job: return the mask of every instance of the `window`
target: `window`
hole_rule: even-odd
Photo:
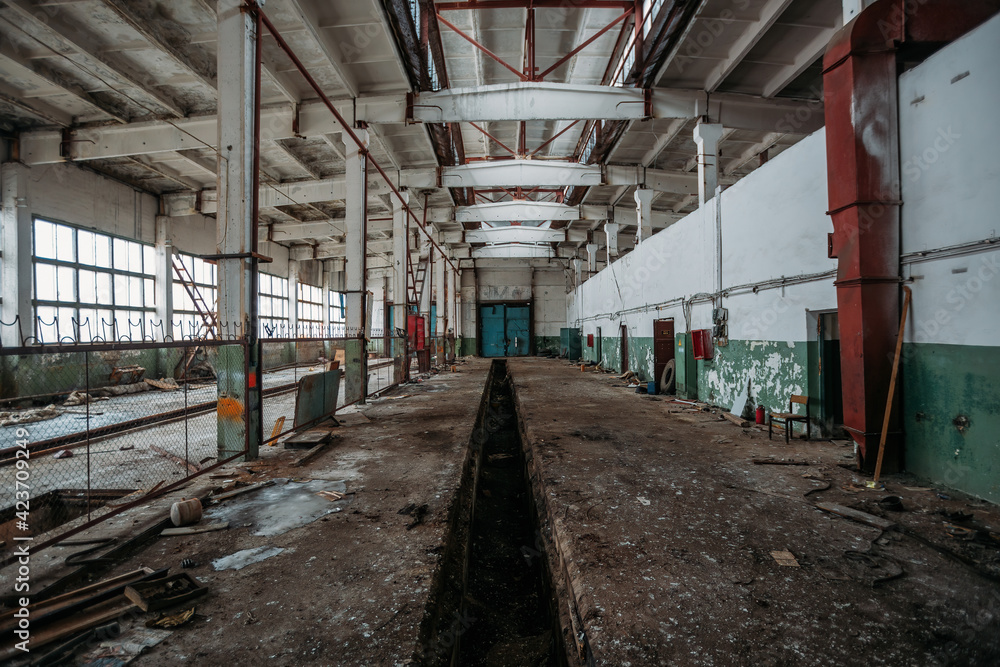
[[[331,335],[342,337],[346,335],[346,318],[345,297],[343,293],[332,291],[328,291],[328,298],[330,310],[329,319],[332,325]]]
[[[259,273],[258,317],[261,337],[278,337],[287,331],[289,314],[288,305],[288,279],[263,273]]]
[[[195,289],[200,296],[203,303],[203,307],[214,313],[218,313],[217,294],[217,268],[215,264],[188,254],[178,253],[173,260],[183,264],[194,283],[186,288],[174,270],[172,282],[175,338],[191,338],[203,337],[205,333],[204,321],[189,293],[189,289]],[[225,331],[218,334],[223,335]]]
[[[139,340],[155,335],[153,314],[155,314],[153,246],[125,239],[39,219],[34,219],[34,302],[36,317],[37,336],[41,342],[51,343],[66,339],[87,342],[94,340],[127,339]]]
[[[298,283],[298,327],[300,335],[307,336],[321,337],[325,334],[326,325],[323,306],[322,289],[303,283]]]

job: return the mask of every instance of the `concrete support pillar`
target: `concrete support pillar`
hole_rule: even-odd
[[[579,287],[582,283],[582,267],[583,261],[579,258],[573,258],[571,261],[574,273],[574,287]]]
[[[357,401],[363,403],[367,392],[367,368],[364,338],[357,337],[369,334],[365,329],[368,318],[367,314],[366,253],[367,223],[365,215],[366,209],[366,160],[355,143],[345,132],[341,135],[345,145],[345,195],[346,311],[347,336],[352,339],[346,343],[345,398],[347,402]],[[368,132],[355,129],[355,133],[367,147],[368,141]]]
[[[250,252],[256,231],[253,218],[253,155],[255,31],[253,17],[244,10],[242,0],[219,0],[217,4],[218,20],[218,71],[225,74],[218,81],[218,131],[219,143],[218,176],[217,249],[219,254],[238,254]],[[257,458],[260,441],[260,386],[249,387],[257,372],[256,324],[249,321],[251,298],[252,262],[244,258],[218,260],[219,318],[222,336],[243,335],[251,346],[229,345],[220,348],[218,358],[218,388],[220,404],[217,435],[218,460],[234,456],[248,446],[247,459]],[[245,367],[246,353],[250,356],[249,376]]]
[[[433,285],[433,256],[429,242],[425,244],[427,255],[424,261],[423,281],[421,286],[419,311],[424,320],[425,332],[425,336],[429,344],[429,340],[433,335],[431,328],[431,293]]]
[[[477,354],[476,338],[478,337],[477,281],[476,270],[468,269],[461,272],[461,312],[460,319],[462,331],[462,347],[458,354],[462,355]]]
[[[604,229],[606,237],[606,245],[609,259],[607,263],[611,263],[611,257],[617,257],[619,252],[618,249],[618,240],[619,224],[610,220],[604,223]]]
[[[591,243],[586,245],[586,249],[588,254],[588,270],[591,275],[597,272],[597,255],[599,247],[597,244]]]
[[[0,295],[2,299],[0,306],[0,319],[4,324],[13,325],[0,327],[3,346],[21,346],[23,338],[33,337],[35,331],[32,304],[32,217],[28,193],[27,167],[19,163],[4,163],[0,169],[0,186],[2,190],[2,213],[0,217],[0,241],[3,258],[0,280]]]
[[[288,272],[287,276],[288,282],[288,323],[291,336],[296,337],[299,335],[298,328],[298,314],[300,261],[296,260],[288,260]]]
[[[448,312],[446,290],[446,272],[447,264],[444,258],[438,253],[435,262],[435,274],[434,278],[436,313],[436,321],[435,334],[437,339],[436,348],[436,363],[441,364],[445,362],[446,337],[448,322]],[[432,247],[432,252],[437,252]]]
[[[698,148],[699,206],[703,204],[714,197],[718,184],[719,144],[723,131],[723,125],[699,122],[694,129],[694,138]]]
[[[173,246],[170,231],[170,218],[166,216],[157,216],[155,221],[154,284],[156,311],[156,318],[161,323],[161,327],[156,334],[156,340],[163,340],[168,336],[178,338],[173,329],[173,280],[174,274],[172,262],[173,254]]]
[[[447,281],[446,297],[447,303],[447,319],[449,346],[447,355],[451,360],[456,353],[455,346],[455,342],[459,335],[457,317],[457,311],[456,270],[447,265],[446,269]]]
[[[636,244],[649,239],[652,235],[652,213],[651,206],[653,198],[656,194],[654,190],[643,188],[636,188],[634,195],[637,207],[637,227]]]
[[[409,239],[407,233],[406,217],[407,213],[399,199],[393,198],[393,280],[392,284],[393,310],[393,323],[395,329],[405,331],[407,327],[408,275],[407,267],[409,254]],[[405,342],[400,340],[395,343],[398,349],[393,349],[393,355],[398,356],[404,354]],[[403,191],[402,195],[404,200],[408,203],[410,193]],[[388,333],[394,336],[394,331]]]

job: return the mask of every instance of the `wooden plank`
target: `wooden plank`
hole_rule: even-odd
[[[156,573],[150,568],[144,567],[139,569],[77,589],[55,597],[32,604],[28,608],[32,623],[39,622],[49,615],[60,611],[65,610],[89,599],[96,603],[101,600],[102,595],[112,595],[116,589],[124,590],[125,586],[144,580],[155,574],[165,575],[168,570],[164,569]],[[12,631],[17,625],[17,620],[13,615],[16,610],[12,609],[0,615],[0,632],[5,634]]]
[[[162,536],[178,536],[191,535],[228,529],[229,525],[227,520],[222,522],[216,522],[199,526],[192,526],[168,528],[163,530],[160,534]]]
[[[58,620],[39,628],[32,626],[30,649],[35,650],[47,644],[117,619],[130,611],[138,608],[122,594],[67,618]],[[0,644],[0,661],[7,661],[16,656],[24,654],[15,645],[19,639],[14,637]]]
[[[248,486],[239,488],[214,496],[207,498],[214,503],[220,502],[238,495],[259,489],[264,487],[273,485],[275,483],[271,480],[255,483]]]
[[[749,422],[737,416],[727,412],[723,412],[722,415],[725,419],[742,428],[746,428],[749,426]]]
[[[830,503],[817,503],[816,507],[824,511],[828,512],[877,528],[884,530],[889,530],[896,526],[895,522],[863,512],[839,505]]]

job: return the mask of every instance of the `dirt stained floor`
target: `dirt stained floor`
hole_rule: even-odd
[[[181,537],[164,537],[112,573],[117,574],[142,565],[190,573],[211,590],[197,605],[197,617],[140,658],[141,665],[317,664],[322,665],[392,665],[405,663],[414,653],[431,579],[444,538],[448,505],[453,499],[484,384],[488,362],[474,360],[460,365],[457,373],[444,372],[418,385],[404,385],[388,397],[371,402],[359,411],[369,419],[345,416],[346,425],[336,430],[336,439],[316,460],[299,469],[282,464],[301,452],[281,452],[252,467],[263,478],[277,478],[296,485],[306,480],[328,480],[332,488],[340,480],[352,495],[334,504],[338,510],[303,526],[273,537],[254,535],[256,521],[230,525],[228,530]],[[211,562],[243,550],[262,546],[282,548],[283,552],[239,570],[215,570]],[[193,559],[199,566],[181,571],[181,559]],[[405,515],[398,513],[409,506],[417,506]]]
[[[904,475],[883,476],[886,490],[865,490],[864,476],[839,466],[853,464],[853,447],[827,441],[769,440],[766,431],[739,427],[715,414],[670,401],[668,397],[638,395],[619,380],[557,360],[519,359],[508,362],[534,466],[536,495],[548,506],[548,529],[572,563],[557,575],[566,577],[596,665],[1000,665],[1000,546],[990,532],[1000,530],[997,507]],[[915,535],[884,531],[816,509],[815,502],[837,503],[890,519]],[[754,457],[807,460],[808,466],[754,465]],[[902,497],[904,512],[885,511],[877,501],[890,494]],[[794,555],[799,567],[779,566],[771,552],[787,550]],[[942,513],[970,512],[973,517],[962,524]],[[956,553],[959,559],[940,553],[931,544]]]

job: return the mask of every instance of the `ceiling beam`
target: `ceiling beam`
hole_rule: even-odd
[[[39,79],[47,85],[75,98],[93,110],[96,114],[104,114],[121,123],[127,122],[127,115],[124,110],[117,106],[102,100],[90,94],[77,84],[68,80],[59,72],[48,67],[42,59],[34,59],[26,58],[15,48],[10,40],[0,40],[0,61],[7,63],[8,67],[13,67]]]
[[[724,60],[717,65],[708,75],[704,88],[707,92],[714,92],[743,60],[790,4],[793,0],[768,0],[760,9],[757,20],[749,24],[737,40],[730,47]]]
[[[102,0],[119,18],[146,39],[155,48],[164,53],[194,76],[198,82],[213,90],[217,88],[217,70],[215,59],[203,50],[201,46],[190,43],[187,31],[181,26],[161,13],[153,14],[144,8],[149,6],[141,3],[118,0]]]
[[[656,162],[657,158],[664,149],[671,144],[687,123],[687,119],[674,119],[671,123],[667,131],[659,135],[653,146],[644,154],[640,164],[644,167],[648,167]]]
[[[475,162],[461,166],[441,168],[441,187],[528,187],[526,188],[600,185],[603,181],[600,165],[584,165],[577,162],[567,161],[523,160],[513,160]]]
[[[285,0],[288,7],[296,16],[301,24],[305,27],[305,31],[317,45],[322,53],[350,96],[356,98],[359,94],[359,86],[357,81],[346,69],[340,55],[339,47],[321,28],[322,23],[313,3],[304,3],[299,0]]]
[[[523,81],[519,82],[418,93],[410,110],[413,121],[422,122],[549,121],[556,120],[638,120],[652,118],[690,119],[704,117],[734,129],[762,131],[774,131],[783,122],[794,119],[804,105],[822,106],[816,101],[787,99],[768,99],[747,95],[723,93],[709,95],[703,91],[675,89],[642,89],[605,86]],[[823,126],[822,113],[813,113],[796,129],[805,135]]]
[[[42,120],[46,124],[68,127],[73,123],[73,116],[65,111],[40,99],[29,102],[20,91],[0,81],[0,102],[6,103],[23,112]]]
[[[87,77],[98,79],[117,93],[144,107],[151,115],[166,114],[180,118],[186,114],[172,99],[153,90],[154,83],[149,76],[132,71],[123,63],[113,63],[103,53],[103,57],[96,55],[102,52],[99,45],[83,36],[80,31],[66,24],[55,15],[46,15],[45,21],[38,15],[37,8],[26,0],[4,0],[5,5],[16,19],[6,16],[6,12],[2,13],[6,21],[53,51],[54,55],[62,56],[77,65]],[[136,98],[144,99],[146,103],[138,102]],[[76,39],[71,39],[65,35],[74,35]]]
[[[819,30],[813,38],[803,46],[792,62],[779,68],[765,85],[762,94],[765,98],[772,98],[778,94],[824,54],[830,41],[842,25],[838,24],[823,30]],[[823,116],[821,107],[819,113],[813,115]]]

